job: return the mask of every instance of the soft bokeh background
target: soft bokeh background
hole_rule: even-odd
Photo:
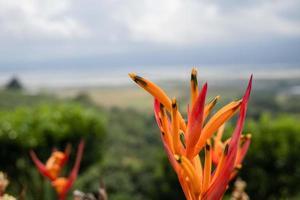
[[[28,156],[29,149],[35,149],[42,160],[46,160],[53,146],[62,148],[70,141],[73,145],[73,154],[81,137],[88,142],[78,180],[73,188],[89,192],[97,191],[100,178],[105,182],[110,200],[133,199],[184,199],[181,190],[164,154],[152,111],[152,98],[129,80],[127,73],[132,71],[153,80],[166,90],[169,95],[178,97],[183,113],[189,100],[189,72],[194,65],[198,67],[200,84],[209,81],[209,99],[216,95],[222,95],[218,108],[232,100],[240,99],[250,74],[254,74],[254,84],[245,131],[253,133],[253,141],[239,176],[247,182],[246,192],[253,199],[300,199],[300,124],[300,0],[254,0],[250,1],[190,0],[137,0],[0,0],[0,119],[0,170],[7,172],[11,182],[7,192],[17,196],[22,193],[24,199],[55,199],[51,186],[36,171]],[[226,128],[227,134],[232,130],[235,119]]]

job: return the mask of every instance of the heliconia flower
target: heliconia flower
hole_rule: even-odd
[[[54,149],[51,155],[48,160],[47,160],[45,165],[38,159],[34,151],[30,150],[30,155],[37,168],[43,176],[44,176],[52,181],[53,180],[57,178],[60,172],[64,165],[67,161],[68,160],[71,149],[71,145],[67,145],[64,152]]]
[[[252,75],[245,93],[241,100],[231,102],[223,107],[208,119],[209,115],[220,97],[217,96],[205,105],[205,101],[208,87],[206,82],[200,91],[198,90],[197,71],[194,67],[191,76],[191,101],[187,111],[188,119],[186,123],[179,111],[177,102],[175,98],[171,99],[167,96],[165,92],[152,82],[133,73],[128,74],[137,84],[150,93],[154,98],[154,108],[155,118],[161,133],[161,139],[169,160],[177,175],[182,188],[187,200],[207,200],[205,199],[216,200],[221,199],[226,190],[228,183],[236,173],[236,168],[240,166],[250,144],[250,136],[241,136],[246,114],[247,106],[250,94],[252,83]],[[222,137],[222,126],[239,110],[239,115],[236,127],[231,138],[224,142],[221,141]],[[204,158],[201,160],[199,153],[204,150]],[[216,131],[220,133],[215,135]],[[216,146],[215,143],[221,143]]]
[[[84,148],[84,142],[85,141],[81,140],[77,151],[75,163],[68,177],[60,177],[56,172],[60,172],[62,167],[65,163],[68,158],[70,151],[70,147],[67,147],[65,153],[61,154],[62,152],[55,151],[48,160],[45,166],[37,157],[36,155],[32,150],[30,153],[32,159],[40,173],[51,181],[52,185],[58,194],[59,200],[63,200],[65,199],[68,192],[72,186],[76,179],[79,170],[82,157]],[[48,163],[49,163],[50,168],[46,168]],[[55,173],[50,173],[53,171],[49,171],[49,169],[53,170]],[[54,174],[55,176],[52,175]]]

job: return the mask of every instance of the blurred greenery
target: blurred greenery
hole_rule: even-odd
[[[299,157],[300,145],[300,129],[299,118],[284,114],[275,117],[265,112],[258,121],[249,121],[246,126],[245,130],[253,134],[251,147],[245,160],[243,169],[241,175],[248,183],[247,189],[253,198],[258,199],[288,199],[299,194],[300,174],[300,161]]]
[[[11,111],[15,109],[16,107],[25,106],[33,106],[37,104],[46,103],[55,103],[60,101],[53,96],[44,94],[31,94],[26,92],[22,90],[0,90],[0,110],[6,110]]]
[[[110,200],[143,199],[147,200],[154,199],[160,200],[171,199],[177,200],[184,198],[176,176],[169,164],[161,143],[158,130],[151,110],[135,109],[131,107],[102,107],[90,100],[88,93],[80,93],[75,99],[59,99],[52,95],[39,94],[30,94],[25,91],[0,91],[0,158],[1,162],[0,170],[7,172],[11,180],[8,192],[12,194],[19,194],[23,188],[26,192],[26,199],[55,199],[53,191],[49,183],[40,176],[28,156],[28,151],[33,148],[44,162],[54,146],[63,149],[69,141],[73,146],[71,159],[75,153],[80,138],[84,138],[87,144],[79,176],[73,188],[89,192],[97,191],[100,179],[104,181]],[[300,126],[299,122],[300,96],[285,93],[291,84],[283,81],[279,83],[257,81],[255,85],[249,106],[246,125],[244,133],[250,132],[253,134],[251,146],[239,176],[247,182],[247,193],[253,199],[299,199],[300,169],[299,149],[300,145]],[[240,84],[230,83],[213,86],[214,90],[210,90],[210,97],[220,94],[222,98],[219,104],[224,104],[241,97],[242,91]],[[139,102],[138,96],[134,96],[140,107],[151,101],[151,97],[142,96]],[[184,105],[188,100],[187,92],[176,93],[180,95],[180,105]],[[235,119],[226,128],[227,134],[231,134]],[[73,160],[72,158],[64,174],[72,167]],[[126,94],[115,93],[115,98],[120,98]],[[112,97],[113,95],[106,90],[106,94]],[[231,196],[229,191],[226,197]],[[299,80],[294,83],[299,85]],[[130,99],[127,95],[126,100]]]
[[[1,150],[0,154],[1,162],[1,169],[7,173],[11,179],[11,192],[17,194],[24,189],[26,192],[26,199],[53,199],[53,195],[50,191],[49,184],[43,181],[34,168],[33,164],[30,160],[28,155],[29,149],[34,149],[37,153],[41,160],[46,161],[53,147],[63,149],[67,143],[73,144],[73,150],[70,158],[70,163],[74,163],[73,159],[77,148],[77,144],[82,137],[86,143],[84,158],[82,164],[82,169],[84,169],[100,160],[102,156],[103,150],[101,146],[105,135],[105,117],[99,113],[91,109],[85,109],[79,104],[68,102],[70,103],[45,104],[41,104],[28,107],[29,106],[16,107],[14,111],[0,111],[0,142]],[[67,168],[70,170],[71,166]]]

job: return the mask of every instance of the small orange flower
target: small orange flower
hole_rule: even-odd
[[[54,149],[51,155],[47,161],[46,160],[46,165],[42,164],[39,160],[34,152],[35,151],[30,151],[30,154],[32,159],[36,165],[41,174],[52,181],[56,179],[65,163],[67,162],[71,150],[71,146],[69,145],[67,145],[64,152]]]
[[[59,177],[62,168],[67,161],[69,157],[70,151],[70,146],[68,145],[64,152],[63,152],[56,150],[53,151],[50,157],[47,161],[45,166],[40,160],[39,160],[34,152],[35,151],[30,151],[30,155],[34,163],[39,171],[42,175],[50,180],[59,197],[60,200],[64,200],[65,199],[68,192],[72,186],[76,179],[80,167],[80,163],[82,158],[84,146],[84,142],[82,139],[81,141],[78,148],[75,162],[74,166],[70,173],[68,177]]]
[[[156,120],[161,132],[161,138],[169,160],[177,175],[187,200],[207,200],[205,199],[216,200],[221,199],[225,191],[230,180],[236,173],[235,167],[240,166],[248,148],[250,143],[249,136],[241,136],[242,131],[246,115],[247,106],[250,94],[252,83],[252,75],[251,77],[246,92],[241,100],[231,102],[218,111],[207,120],[208,116],[220,97],[216,97],[206,105],[205,102],[207,91],[207,83],[205,83],[200,91],[198,90],[197,71],[194,67],[191,76],[191,101],[188,110],[188,119],[186,123],[178,109],[178,105],[176,99],[170,99],[165,92],[152,82],[133,73],[129,75],[136,83],[151,94],[154,98],[154,111]],[[236,127],[231,138],[223,143],[221,142],[222,134],[222,126],[239,110],[239,116]],[[204,158],[202,161],[199,155],[200,151],[204,151]],[[214,134],[219,130],[219,132],[215,137]]]

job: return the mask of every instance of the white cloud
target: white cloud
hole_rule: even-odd
[[[210,53],[221,48],[234,47],[238,49],[246,48],[251,53],[255,53],[263,42],[267,46],[274,44],[278,46],[285,44],[285,49],[291,49],[289,44],[296,44],[300,38],[300,0],[294,0],[173,0],[0,0],[0,62],[14,60],[27,61],[64,59],[77,57],[96,57],[100,55],[126,55],[138,53],[143,56],[148,52],[159,53],[169,51],[182,51],[191,50],[186,54],[198,55],[200,49],[207,54],[207,46],[211,47]],[[203,52],[203,57],[210,57]],[[248,44],[253,47],[252,49],[248,48]]]
[[[68,15],[69,10],[71,5],[71,1],[67,0],[0,0],[0,17],[1,35],[5,35],[10,37],[14,37],[22,39],[33,38],[41,39],[50,38],[61,39],[66,39],[76,37],[80,37],[86,35],[89,31],[79,23],[73,17]]]
[[[131,42],[179,45],[193,45],[230,42],[275,36],[283,36],[287,37],[300,36],[300,21],[299,17],[293,20],[281,14],[288,13],[296,7],[300,8],[300,0],[267,0],[263,1],[257,0],[238,2],[229,0],[226,4],[222,1],[218,0],[124,0],[0,0],[0,36],[23,38],[53,39],[76,39],[82,37],[88,42],[101,42],[114,44]]]
[[[300,21],[293,21],[280,15],[281,12],[294,8],[295,4],[299,5],[298,0],[272,1],[257,1],[254,5],[248,6],[240,6],[230,12],[223,12],[221,4],[213,1],[187,0],[143,0],[139,1],[131,0],[127,1],[117,1],[116,8],[112,14],[116,20],[124,24],[128,27],[131,39],[137,41],[146,41],[159,43],[180,44],[193,44],[232,41],[243,39],[245,35],[250,40],[257,37],[267,37],[280,35],[291,36],[300,36]]]

